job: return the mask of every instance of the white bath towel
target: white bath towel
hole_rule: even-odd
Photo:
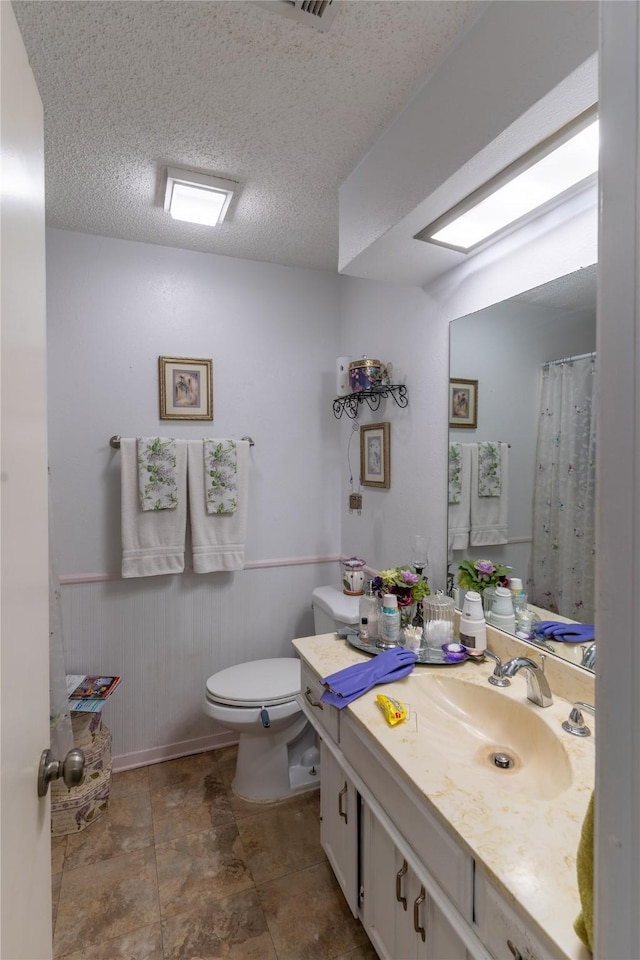
[[[236,469],[237,491],[237,507],[233,513],[208,514],[204,480],[203,451],[203,440],[188,442],[188,476],[194,573],[240,570],[244,568],[244,547],[247,516],[248,493],[249,441],[236,441],[237,457]]]
[[[500,443],[500,471],[501,475],[500,496],[486,497],[479,496],[479,453],[477,444],[472,444],[471,459],[471,519],[470,546],[479,546],[508,543],[508,443]]]
[[[151,576],[183,572],[185,543],[187,504],[187,484],[186,480],[187,460],[186,441],[177,439],[175,475],[177,483],[177,505],[175,509],[143,511],[140,505],[138,479],[137,446],[135,438],[122,438],[121,443],[121,518],[122,540],[122,578]]]
[[[471,472],[471,449],[475,444],[455,444],[454,446],[461,448],[461,456],[459,460],[459,471],[456,486],[459,493],[459,500],[448,505],[448,548],[450,560],[452,550],[462,550],[467,548],[469,544],[470,520]]]

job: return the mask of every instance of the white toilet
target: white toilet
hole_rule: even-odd
[[[235,775],[232,786],[235,794],[244,799],[256,802],[272,802],[318,787],[320,766],[316,734],[302,712],[296,698],[301,692],[300,661],[296,658],[275,658],[238,664],[216,673],[207,680],[203,707],[205,714],[239,735],[238,752]],[[320,587],[312,592],[315,628],[317,634],[332,632],[341,626],[358,624],[358,597],[348,597],[335,587]]]

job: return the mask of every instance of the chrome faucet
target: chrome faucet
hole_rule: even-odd
[[[594,641],[582,649],[582,654],[581,665],[589,669],[595,670],[596,660],[596,642]]]
[[[526,669],[527,689],[527,698],[540,707],[549,707],[553,702],[552,694],[544,670],[544,655],[542,655],[542,666],[527,657],[515,657],[502,666],[503,677],[512,678],[522,669]]]
[[[495,686],[502,687],[510,686],[510,680],[504,676],[502,662],[500,657],[487,648],[485,648],[484,655],[495,661],[495,665],[493,673],[488,679],[489,683]]]

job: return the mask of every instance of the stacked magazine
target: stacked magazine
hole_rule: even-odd
[[[110,697],[120,684],[122,678],[115,676],[66,675],[66,684],[70,710],[80,712],[97,712],[101,711],[105,701]]]

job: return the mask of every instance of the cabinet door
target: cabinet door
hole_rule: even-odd
[[[475,880],[475,901],[476,921],[480,937],[492,956],[498,960],[512,960],[515,956],[528,960],[543,960],[556,954],[551,943],[543,943],[539,937],[531,931],[522,918],[517,915],[501,894],[493,885],[482,870],[477,869]]]
[[[465,946],[451,925],[433,901],[429,899],[428,904],[427,939],[427,949],[426,956],[431,960],[470,960],[470,955],[467,951]]]
[[[358,916],[358,798],[356,789],[344,772],[338,761],[322,740],[321,743],[321,790],[320,803],[321,829],[320,833],[322,846],[332,867],[347,902],[354,916]]]
[[[361,880],[363,891],[362,921],[370,939],[381,960],[467,960],[468,955],[464,945],[448,921],[428,894],[428,884],[410,865],[388,831],[366,802],[362,800],[361,865]]]
[[[407,877],[407,887],[413,947],[407,955],[416,960],[471,960],[466,947],[449,922],[428,893],[428,888],[419,875],[409,870]]]
[[[368,805],[363,803],[361,862],[361,879],[363,892],[362,915],[363,924],[372,943],[381,960],[413,960],[415,936],[412,929],[412,903],[409,891],[409,866],[390,836]]]

